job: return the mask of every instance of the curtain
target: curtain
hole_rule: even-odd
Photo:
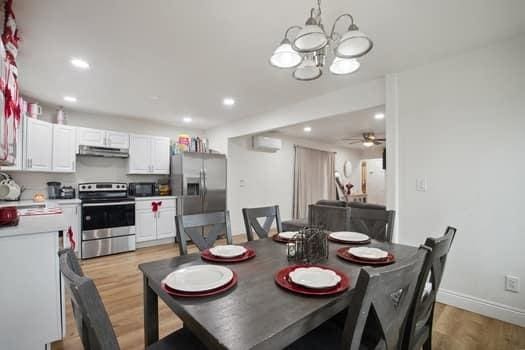
[[[336,198],[335,167],[335,153],[302,147],[295,145],[294,180],[293,217],[296,219],[307,217],[308,205],[316,202],[322,199],[328,199],[333,200]]]

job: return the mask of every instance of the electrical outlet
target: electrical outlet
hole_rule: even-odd
[[[416,179],[416,191],[422,192],[426,192],[427,190],[427,183],[426,178],[420,178]]]
[[[516,293],[519,293],[520,291],[520,281],[519,277],[511,276],[512,275],[509,275],[505,276],[505,290]]]

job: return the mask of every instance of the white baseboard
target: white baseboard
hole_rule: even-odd
[[[450,305],[486,316],[500,320],[520,326],[525,328],[525,310],[486,300],[456,292],[448,290],[440,289],[437,295],[437,301],[446,304]]]

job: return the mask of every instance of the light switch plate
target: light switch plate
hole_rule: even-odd
[[[519,293],[520,291],[520,280],[518,277],[509,275],[506,275],[505,278],[505,290],[516,293]]]
[[[419,178],[417,179],[416,180],[416,191],[425,192],[427,191],[427,183],[426,178]]]

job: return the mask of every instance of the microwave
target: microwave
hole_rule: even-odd
[[[156,187],[156,183],[150,182],[138,182],[134,183],[129,183],[128,189],[129,193],[130,196],[135,197],[148,197],[155,196],[157,193]]]

